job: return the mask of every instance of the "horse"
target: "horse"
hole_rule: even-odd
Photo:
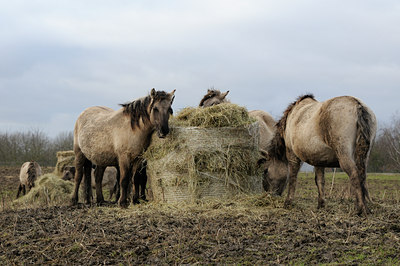
[[[35,181],[36,181],[38,177],[42,175],[42,171],[40,166],[37,162],[33,161],[29,162],[24,162],[20,170],[20,174],[19,179],[20,177],[20,183],[18,188],[18,192],[16,198],[18,198],[22,190],[24,196],[26,193],[26,188],[27,186],[30,191],[31,188],[35,186]]]
[[[252,117],[258,121],[259,127],[259,150],[262,156],[262,157],[257,163],[260,167],[262,166],[264,167],[262,184],[265,191],[269,192],[270,182],[267,178],[268,172],[272,172],[274,176],[280,177],[276,180],[287,178],[288,170],[287,164],[283,163],[282,161],[271,158],[267,156],[267,151],[273,138],[274,138],[276,131],[276,127],[275,129],[276,122],[269,113],[261,110],[253,110],[248,113],[250,117]],[[273,184],[273,186],[277,188],[276,193],[277,194],[281,195],[285,187],[284,185],[278,184]]]
[[[127,199],[129,180],[135,172],[141,160],[140,156],[147,148],[150,144],[152,134],[156,131],[159,138],[165,138],[169,131],[168,119],[173,112],[171,106],[175,96],[175,90],[169,93],[162,91],[157,91],[153,88],[149,95],[133,101],[129,103],[121,104],[122,108],[115,110],[105,107],[91,107],[83,111],[79,116],[76,122],[74,130],[74,147],[76,172],[75,175],[75,184],[72,199],[72,205],[78,204],[78,196],[79,188],[83,175],[85,175],[84,184],[84,189],[85,203],[91,204],[91,197],[90,174],[92,163],[96,165],[95,173],[96,189],[96,200],[98,204],[104,203],[101,185],[104,171],[107,166],[114,166],[119,168],[120,174],[120,178],[119,182],[121,191],[118,203],[120,207],[126,207],[130,204]]]
[[[249,115],[257,120],[259,124],[259,148],[261,155],[264,157],[258,161],[258,165],[265,165],[264,169],[263,178],[263,187],[265,191],[269,191],[269,182],[266,178],[268,171],[273,172],[277,176],[281,178],[287,178],[287,165],[279,160],[277,160],[268,157],[266,152],[270,145],[270,143],[274,136],[276,131],[275,126],[276,122],[269,113],[259,110],[252,110],[254,111],[249,111]],[[230,92],[228,91],[222,95],[220,91],[214,90],[208,90],[207,94],[203,98],[198,106],[205,106],[216,105],[227,101],[225,97]],[[279,188],[276,193],[281,194],[286,186],[280,186],[276,185]]]
[[[200,102],[199,107],[207,107],[219,104],[223,102],[228,102],[228,100],[226,98],[229,92],[229,90],[224,93],[222,93],[218,90],[211,89],[213,90],[208,89],[207,93]]]
[[[276,175],[273,171],[268,171],[267,180],[272,191],[284,191],[280,188],[288,182],[288,193],[283,207],[289,208],[292,204],[295,192],[297,176],[302,162],[315,166],[315,180],[318,190],[318,208],[324,207],[325,200],[324,195],[324,167],[339,167],[347,173],[356,199],[356,207],[358,215],[371,213],[366,204],[366,199],[370,200],[366,184],[366,172],[369,155],[376,135],[377,125],[376,118],[371,109],[360,100],[351,96],[343,96],[332,98],[323,102],[317,101],[311,93],[300,97],[288,106],[283,115],[276,125],[276,133],[267,150],[268,156],[274,160],[280,161],[288,166],[288,178]]]

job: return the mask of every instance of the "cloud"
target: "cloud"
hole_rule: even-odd
[[[400,69],[400,55],[397,50],[400,44],[399,16],[400,6],[396,1],[349,1],[345,2],[308,0],[298,1],[126,1],[28,1],[19,0],[0,3],[0,26],[2,41],[0,45],[0,90],[6,102],[0,106],[0,124],[15,127],[32,124],[47,125],[54,124],[52,132],[65,125],[70,129],[73,119],[85,108],[94,105],[105,105],[117,109],[119,104],[146,95],[152,87],[165,90],[177,89],[174,107],[177,111],[186,106],[196,106],[208,87],[229,89],[231,101],[245,106],[249,109],[261,109],[270,112],[276,117],[299,95],[308,92],[314,93],[317,99],[323,100],[340,95],[354,95],[364,100],[377,114],[378,120],[388,120],[398,108]]]

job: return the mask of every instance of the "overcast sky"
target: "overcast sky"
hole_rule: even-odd
[[[169,1],[88,0],[84,1],[64,0],[0,0],[0,132],[20,130],[41,129],[50,136],[73,129],[76,118],[87,106],[102,105],[117,109],[119,104],[147,95],[152,88],[169,91],[177,89],[173,106],[175,113],[186,106],[196,106],[209,87],[230,91],[229,100],[250,109],[264,109],[278,119],[286,107],[300,94],[311,93],[320,101],[342,95],[351,95],[362,99],[375,113],[381,125],[387,123],[400,107],[400,2],[396,0],[389,1],[351,0],[284,0],[280,1],[256,0],[237,1],[233,0]]]

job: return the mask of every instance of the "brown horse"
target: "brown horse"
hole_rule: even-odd
[[[37,162],[31,161],[33,162],[25,162],[22,166],[20,170],[20,183],[18,188],[18,192],[16,198],[18,198],[22,190],[24,196],[26,193],[26,188],[27,186],[29,191],[36,184],[34,184],[38,177],[42,175],[42,171],[40,166]]]
[[[74,132],[74,146],[76,173],[75,174],[75,187],[72,199],[72,204],[77,204],[79,188],[83,174],[85,174],[85,180],[84,192],[86,204],[91,202],[91,181],[90,174],[92,163],[97,166],[95,170],[96,190],[96,195],[97,203],[104,203],[101,185],[104,171],[107,166],[114,166],[119,168],[120,172],[120,183],[121,193],[119,199],[119,205],[126,208],[129,204],[127,197],[129,180],[135,172],[141,160],[139,155],[145,151],[150,143],[152,132],[157,131],[159,137],[164,138],[169,132],[168,120],[172,112],[171,106],[173,102],[175,90],[169,93],[152,89],[150,95],[126,104],[121,104],[122,108],[115,111],[106,107],[92,107],[87,109],[81,113],[76,122]]]
[[[269,157],[287,164],[289,171],[288,179],[289,187],[285,207],[291,206],[294,196],[297,176],[302,161],[315,166],[315,181],[318,188],[318,207],[324,207],[324,167],[340,167],[348,174],[352,189],[355,195],[358,214],[368,214],[369,210],[366,205],[366,200],[369,196],[366,184],[366,171],[368,158],[376,133],[377,125],[374,113],[363,103],[359,99],[349,96],[336,97],[323,102],[316,101],[313,95],[306,95],[300,97],[287,108],[283,116],[276,125],[276,133],[268,150]],[[270,190],[275,191],[281,191],[280,186],[286,185],[287,179],[268,171],[267,180],[271,183]]]
[[[226,98],[227,94],[228,96],[229,91],[222,93],[218,90],[211,89],[213,90],[208,89],[207,93],[200,102],[199,107],[207,107],[219,104],[223,102],[228,102],[228,100]]]

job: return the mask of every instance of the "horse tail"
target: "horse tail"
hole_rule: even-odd
[[[31,161],[29,164],[27,172],[28,176],[27,180],[29,185],[33,186],[35,181],[37,177],[37,176],[36,172],[37,173],[36,169],[35,162]]]
[[[361,102],[356,99],[357,105],[357,112],[356,135],[356,143],[355,150],[354,154],[355,162],[357,166],[358,175],[362,180],[364,192],[367,198],[370,200],[368,191],[366,189],[365,182],[366,178],[367,162],[372,145],[374,140],[375,132],[375,119],[366,107]]]

